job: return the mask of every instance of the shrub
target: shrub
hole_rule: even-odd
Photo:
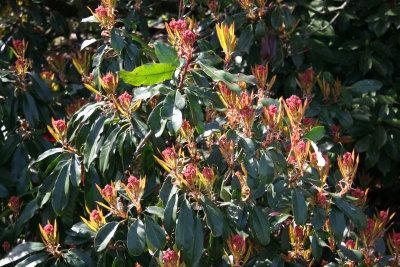
[[[181,16],[159,25],[169,42],[158,41],[148,45],[145,39],[149,30],[144,22],[148,6],[135,0],[134,10],[125,17],[119,16],[133,6],[110,0],[102,0],[101,5],[90,10],[92,15],[82,20],[88,29],[100,29],[100,37],[83,40],[80,50],[69,58],[54,54],[47,67],[42,69],[40,57],[32,58],[31,42],[23,37],[11,39],[1,75],[2,109],[2,164],[7,182],[0,186],[4,199],[12,193],[2,215],[1,239],[5,253],[0,265],[109,265],[120,264],[148,266],[235,266],[296,265],[397,266],[400,247],[398,233],[386,234],[394,215],[388,210],[366,216],[368,190],[355,187],[355,178],[360,166],[373,166],[369,152],[365,163],[354,150],[347,152],[343,144],[359,139],[354,147],[361,153],[373,148],[374,153],[390,154],[396,150],[396,109],[388,107],[396,104],[395,96],[373,93],[384,85],[374,79],[357,81],[350,79],[354,73],[342,76],[353,85],[345,87],[329,73],[315,72],[330,65],[324,60],[311,60],[313,66],[295,75],[293,69],[303,67],[302,30],[308,36],[316,33],[311,23],[311,34],[296,17],[309,9],[317,18],[333,12],[301,4],[298,11],[280,2],[252,1],[222,2],[221,6],[234,16],[225,15],[215,2],[182,3],[179,14],[187,7],[203,21]],[[383,103],[383,120],[395,128],[376,127],[378,146],[372,148],[363,136],[366,132],[353,119],[362,109],[377,108]],[[330,55],[323,42],[312,38],[304,40],[316,46],[310,52],[311,59],[324,48],[324,54]],[[319,33],[327,34],[332,28],[321,19]],[[283,80],[299,85],[300,90],[293,94]],[[333,9],[340,15],[349,2]],[[65,34],[70,29],[61,22]],[[286,90],[275,98],[279,88]],[[334,124],[334,119],[340,120],[340,127]],[[203,11],[207,5],[211,14]],[[318,84],[322,93],[315,91]],[[25,10],[23,5],[14,9]]]

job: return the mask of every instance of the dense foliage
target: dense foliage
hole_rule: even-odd
[[[397,266],[399,262],[400,236],[391,228],[394,216],[393,209],[375,210],[368,201],[370,185],[388,186],[396,185],[399,175],[400,128],[398,98],[398,72],[400,9],[393,1],[281,1],[249,0],[227,1],[129,1],[103,0],[99,2],[71,1],[10,1],[0,7],[0,189],[1,205],[0,240],[3,249],[0,266],[51,265],[109,266],[118,264],[144,266],[319,266]]]

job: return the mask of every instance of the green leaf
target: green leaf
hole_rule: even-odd
[[[46,83],[35,73],[29,73],[29,75],[31,78],[31,79],[35,93],[37,94],[41,101],[46,102],[46,103],[50,101],[52,95],[49,87],[47,83]]]
[[[124,46],[124,40],[122,36],[121,35],[121,31],[117,28],[113,27],[111,30],[111,44],[112,48],[118,52],[121,52]]]
[[[186,100],[185,99],[179,92],[180,91],[173,91],[175,92],[170,92],[165,99],[163,107],[161,109],[161,114],[162,118],[171,120],[173,129],[175,133],[178,132],[183,122],[182,113],[180,110],[184,108]]]
[[[300,225],[304,225],[307,221],[308,217],[308,211],[307,207],[302,191],[296,188],[294,188],[292,192],[292,205],[294,217],[296,224]]]
[[[155,248],[159,250],[161,250],[165,247],[166,241],[166,236],[164,231],[151,217],[147,216],[145,216],[145,225],[146,237],[149,243]]]
[[[377,150],[380,150],[385,144],[387,140],[387,136],[386,132],[384,128],[380,126],[377,126],[375,129],[373,136],[374,140],[374,142],[373,143]]]
[[[188,200],[184,199],[181,204],[177,223],[175,239],[177,248],[180,250],[191,246],[193,241],[194,235],[194,223],[192,209]]]
[[[0,260],[0,266],[3,266],[17,261],[23,258],[31,253],[37,252],[45,249],[45,246],[40,242],[25,242],[13,248],[7,255],[7,256]]]
[[[248,76],[243,74],[232,74],[224,70],[219,70],[211,66],[210,66],[200,63],[200,65],[205,73],[212,79],[216,82],[221,81],[225,83],[228,87],[230,89],[236,93],[238,95],[240,95],[240,89],[238,85],[232,82],[244,81],[244,82],[253,84],[254,85],[257,83],[253,75]]]
[[[253,43],[252,25],[248,25],[241,33],[238,39],[237,44],[236,50],[239,51],[244,51],[247,53],[249,53],[250,48]]]
[[[274,178],[274,162],[268,151],[263,150],[261,155],[259,163],[259,167],[258,172],[260,179],[265,183],[272,183]]]
[[[52,205],[57,215],[61,215],[62,211],[67,207],[69,195],[69,164],[65,164],[60,171],[55,184],[53,191]]]
[[[183,257],[184,261],[186,264],[186,266],[198,266],[202,253],[204,239],[201,221],[199,217],[196,217],[193,228],[194,234],[194,238],[191,240],[190,245],[183,248]]]
[[[353,84],[350,88],[353,92],[358,94],[362,94],[366,93],[380,90],[382,86],[382,84],[380,81],[376,80],[362,80]]]
[[[370,135],[366,135],[360,139],[356,142],[355,147],[356,152],[360,153],[365,152],[369,150],[370,146],[372,143],[372,136]]]
[[[192,118],[197,132],[200,134],[204,132],[204,121],[203,123],[204,118],[203,111],[201,106],[199,103],[199,98],[193,94],[189,93],[187,94],[188,98],[190,107],[191,115]]]
[[[112,157],[115,152],[116,147],[117,137],[120,132],[121,129],[118,127],[112,131],[103,144],[101,148],[99,160],[99,168],[102,173],[105,173],[109,168],[110,164],[110,160],[114,159]]]
[[[164,211],[164,218],[163,223],[164,227],[168,234],[172,234],[173,230],[175,228],[177,216],[177,212],[178,196],[177,194],[173,194],[171,198],[168,201],[166,207]]]
[[[324,126],[318,126],[313,128],[303,137],[306,138],[313,141],[313,142],[317,142],[323,138],[325,134],[325,131]]]
[[[37,108],[36,103],[34,99],[31,95],[30,93],[26,92],[24,93],[23,104],[23,109],[25,117],[30,125],[34,126],[37,124],[35,123],[39,121],[39,114]]]
[[[312,236],[309,238],[311,238],[311,242],[312,254],[314,258],[318,261],[321,259],[322,255],[323,249],[320,243],[321,242],[319,237],[315,231]]]
[[[158,59],[160,63],[168,63],[174,65],[174,66],[179,67],[178,55],[175,49],[172,47],[162,42],[157,42],[155,45],[155,52]]]
[[[349,249],[346,247],[340,244],[338,246],[340,250],[340,251],[344,256],[352,261],[359,263],[363,262],[363,255],[360,251],[356,250]]]
[[[150,214],[156,215],[158,217],[162,219],[164,218],[164,209],[160,207],[154,206],[148,206],[145,211]]]
[[[81,164],[78,155],[75,154],[72,158],[71,161],[69,169],[70,176],[70,180],[73,186],[78,187],[79,187],[82,177],[82,173]]]
[[[164,81],[165,80],[171,79],[176,68],[174,65],[165,63],[150,63],[141,66],[137,68],[132,72],[122,71],[119,72],[120,77],[127,83],[135,86],[139,86],[143,84],[146,85],[153,85]]]
[[[96,38],[90,38],[92,39],[84,40],[81,45],[80,50],[84,50],[83,49],[98,41]]]
[[[134,219],[134,221],[131,225],[128,232],[127,239],[127,246],[130,253],[135,256],[139,256],[144,250],[146,243],[146,234],[143,222],[139,219]]]
[[[203,195],[201,198],[201,203],[204,209],[204,211],[206,215],[206,221],[208,226],[211,230],[213,235],[217,237],[222,235],[223,226],[224,222],[224,217],[221,211],[213,202]]]
[[[251,210],[250,216],[249,217],[251,229],[254,235],[260,243],[264,246],[268,245],[270,241],[270,226],[269,221],[264,211],[257,206],[254,206]]]
[[[359,230],[363,230],[366,228],[367,224],[367,220],[366,216],[361,209],[350,203],[348,203],[339,198],[334,198],[333,200],[337,207],[349,218],[350,218]]]
[[[50,254],[43,252],[44,253],[33,254],[35,255],[30,256],[24,260],[18,263],[15,267],[34,267],[39,265],[39,264],[44,262],[49,258]]]
[[[346,223],[345,221],[344,214],[336,208],[334,207],[333,206],[330,214],[329,217],[329,222],[330,228],[335,237],[335,238],[339,243],[341,242],[343,238],[343,234],[346,227]]]
[[[325,224],[326,220],[326,216],[325,211],[323,208],[316,206],[315,206],[313,210],[313,217],[311,218],[311,222],[315,230],[318,230],[322,228]]]
[[[31,168],[34,164],[39,162],[52,155],[60,153],[64,151],[64,148],[54,148],[47,150],[40,155],[39,156],[36,160],[31,161],[28,168]]]
[[[98,155],[97,151],[100,138],[104,128],[104,124],[107,119],[105,116],[100,116],[95,122],[92,127],[89,135],[85,144],[84,151],[83,149],[84,161],[85,167],[88,168],[89,166],[94,160]]]
[[[94,245],[96,252],[100,252],[107,248],[108,245],[110,241],[113,237],[119,225],[119,222],[111,222],[109,223],[108,223],[98,230],[94,241]]]

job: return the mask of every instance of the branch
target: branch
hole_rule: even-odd
[[[150,130],[143,139],[142,139],[133,155],[133,159],[134,161],[141,152],[144,147],[147,140],[151,135],[152,134],[152,130],[150,128]]]

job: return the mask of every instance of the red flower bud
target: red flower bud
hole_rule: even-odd
[[[53,225],[49,224],[47,224],[43,229],[47,236],[52,236],[53,232],[54,234],[54,229]]]
[[[5,241],[2,245],[3,248],[6,253],[10,251],[10,246],[9,242]]]

